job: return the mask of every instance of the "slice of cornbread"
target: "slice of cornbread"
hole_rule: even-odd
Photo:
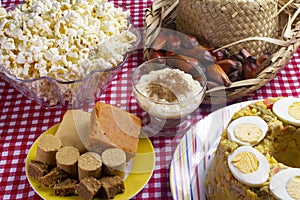
[[[117,107],[107,104],[101,102],[97,102],[91,114],[87,144],[86,146],[89,151],[93,151],[98,153],[101,155],[104,150],[111,147],[121,148],[126,154],[127,161],[132,158],[135,154],[137,150],[141,128],[141,119],[134,115]]]

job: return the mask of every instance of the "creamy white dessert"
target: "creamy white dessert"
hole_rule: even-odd
[[[191,75],[180,70],[176,69],[165,68],[160,70],[152,71],[148,74],[142,76],[138,82],[136,86],[136,96],[137,100],[142,108],[146,111],[153,116],[160,118],[167,119],[174,119],[178,118],[183,117],[193,112],[200,104],[202,100],[202,96],[204,95],[204,89],[198,81],[194,80]]]

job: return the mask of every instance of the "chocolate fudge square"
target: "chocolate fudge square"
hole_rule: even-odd
[[[49,167],[48,165],[43,163],[39,161],[33,160],[31,160],[28,166],[28,172],[29,176],[33,178],[38,181],[39,181],[40,178],[49,172],[49,170],[48,172]]]
[[[114,176],[110,177],[104,177],[100,179],[101,185],[101,187],[99,191],[99,197],[103,199],[103,198],[108,199],[112,199],[114,198],[116,194],[123,193],[125,190],[124,182],[123,179],[118,176]]]
[[[76,195],[76,189],[78,181],[74,179],[67,178],[61,182],[54,185],[53,189],[56,196],[67,196]]]
[[[78,184],[76,189],[77,191],[77,193],[82,199],[87,200],[92,200],[95,195],[96,195],[99,190],[101,186],[100,181],[96,179],[93,177],[85,177],[85,178],[81,180],[79,184]]]
[[[48,187],[52,187],[56,184],[57,184],[62,181],[68,177],[68,174],[64,171],[58,167],[55,167],[47,174],[41,177],[40,177],[39,181],[43,184]]]

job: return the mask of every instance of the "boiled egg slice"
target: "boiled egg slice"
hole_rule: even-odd
[[[279,119],[286,123],[291,124],[296,126],[300,126],[300,98],[284,98],[275,102],[273,106],[273,111],[277,116]]]
[[[278,199],[291,200],[299,199],[300,195],[300,168],[288,168],[290,169],[286,169],[282,170],[276,174],[271,178],[269,187],[273,195],[277,197]]]
[[[266,122],[261,118],[257,116],[245,116],[237,119],[231,122],[227,128],[227,131],[228,137],[231,141],[235,142],[240,145],[251,146],[258,144],[261,140],[265,137],[268,130],[268,126]]]
[[[229,155],[228,160],[228,165],[231,172],[234,177],[239,181],[247,185],[255,187],[259,186],[266,182],[269,176],[269,173],[270,169],[268,161],[264,155],[254,148],[250,146],[241,146],[236,149],[233,153]]]

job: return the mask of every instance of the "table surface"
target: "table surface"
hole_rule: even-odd
[[[1,110],[0,122],[0,199],[41,199],[34,191],[27,180],[25,172],[25,161],[28,151],[35,140],[46,130],[52,126],[60,122],[67,108],[56,108],[48,109],[40,106],[28,99],[3,80],[0,78],[0,112]],[[172,199],[172,196],[169,183],[169,168],[173,153],[182,135],[175,137],[152,137],[151,140],[155,149],[156,159],[156,165],[152,176],[148,183],[133,199]],[[104,102],[121,107],[123,109],[142,117],[144,113],[138,105],[132,94],[132,89],[130,81],[133,69],[143,62],[142,57],[144,57],[140,48],[130,57],[127,63],[116,76],[106,90],[98,100]],[[250,100],[261,99],[269,97],[286,96],[300,96],[300,82],[298,77],[300,77],[300,49],[294,53],[288,64],[279,72],[275,78],[250,96],[241,98],[232,103]],[[145,9],[149,7],[152,1],[148,0],[126,0],[120,1],[115,0],[114,3],[130,9],[134,23],[137,27],[142,28]],[[194,122],[200,120],[209,113],[226,105],[212,106],[208,106],[202,105],[196,110],[193,118]],[[19,2],[18,0],[14,1],[2,1],[3,7],[9,7]]]

